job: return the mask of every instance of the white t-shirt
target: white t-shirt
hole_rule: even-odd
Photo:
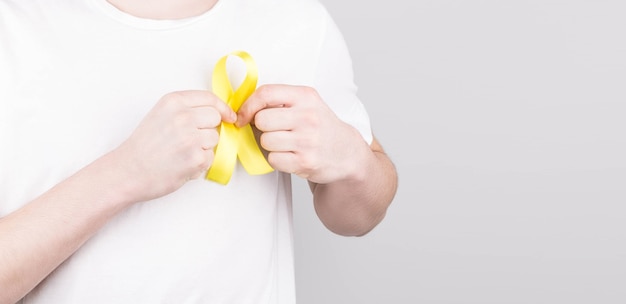
[[[209,12],[197,17],[180,20],[146,20],[123,13],[104,0],[60,0],[56,1],[0,0],[0,217],[10,213],[121,143],[162,95],[172,91],[210,88],[212,68],[219,58],[235,50],[244,50],[252,55],[259,67],[259,84],[276,83],[313,86],[341,119],[355,126],[369,143],[372,139],[367,115],[356,95],[350,58],[342,36],[324,8],[314,0],[220,0]],[[295,303],[293,259],[290,175],[276,172],[260,176],[249,176],[239,165],[229,184],[224,186],[201,179],[189,182],[176,192],[155,200],[134,205],[114,218],[79,250],[21,301],[29,303]],[[234,83],[246,72],[236,61],[228,66]]]

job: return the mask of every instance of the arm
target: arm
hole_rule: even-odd
[[[113,152],[93,163],[20,209],[0,219],[0,291],[0,303],[14,303],[25,295],[83,244],[91,236],[113,216],[132,202],[131,196],[132,186],[124,185],[124,173],[109,168],[119,167],[119,153]]]
[[[362,235],[368,232],[382,220],[387,208],[395,194],[397,185],[397,176],[395,168],[377,140],[373,139],[369,147],[360,134],[343,122],[334,122],[336,130],[347,130],[340,132],[334,132],[330,135],[337,139],[332,141],[337,148],[337,152],[331,159],[336,160],[336,167],[346,174],[333,181],[318,182],[309,179],[314,198],[315,209],[319,217],[328,229],[340,235]],[[325,32],[321,44],[314,85],[324,101],[335,106],[335,112],[360,130],[362,134],[370,132],[365,110],[360,107],[360,101],[357,96],[357,88],[353,80],[352,60],[340,30],[330,16],[326,15]],[[336,157],[340,153],[345,153],[351,157]],[[345,148],[343,143],[349,143]]]
[[[350,236],[362,236],[372,230],[384,217],[387,209],[396,193],[397,185],[397,172],[389,157],[385,154],[381,146],[375,138],[370,146],[357,147],[361,156],[354,173],[346,179],[326,184],[319,184],[309,181],[314,198],[315,209],[319,218],[329,230],[341,235]]]
[[[14,303],[24,296],[72,254],[115,215],[134,203],[148,200],[168,194],[178,189],[188,180],[199,177],[211,165],[213,158],[213,148],[217,143],[218,135],[215,129],[222,120],[234,122],[236,114],[215,96],[205,91],[186,91],[166,95],[148,114],[129,138],[116,149],[100,158],[18,210],[0,219],[0,299],[0,303]]]
[[[269,152],[267,161],[277,170],[295,174],[309,181],[314,195],[315,209],[322,222],[333,232],[343,235],[363,235],[368,232],[381,221],[396,191],[397,178],[395,168],[375,139],[370,147],[356,129],[339,119],[324,102],[314,89],[308,87],[284,85],[263,85],[239,108],[237,123],[238,127],[253,122],[258,129],[263,132],[260,138],[260,145]]]

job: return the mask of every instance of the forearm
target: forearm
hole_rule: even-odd
[[[346,179],[326,184],[310,184],[313,192],[315,209],[320,219],[328,229],[338,234],[348,236],[360,236],[369,232],[384,218],[386,211],[396,192],[397,186],[397,175],[395,167],[375,139],[369,150],[365,152],[360,168],[355,174]]]
[[[13,303],[17,301],[32,289],[73,253],[113,216],[129,204],[127,193],[128,186],[115,169],[116,162],[109,153],[18,210],[0,219],[0,291],[0,303]]]

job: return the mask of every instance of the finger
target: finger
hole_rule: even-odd
[[[230,123],[235,123],[237,119],[237,115],[232,109],[232,108],[222,101],[218,99],[215,104],[211,106],[213,108],[217,110],[221,117],[221,120]]]
[[[271,152],[268,156],[268,162],[275,170],[288,173],[297,173],[298,169],[298,165],[297,158],[296,154],[292,152]]]
[[[192,109],[192,113],[195,124],[196,127],[200,129],[211,129],[215,128],[221,124],[222,120],[221,114],[213,107],[198,107]]]
[[[254,121],[254,125],[260,130],[266,132],[276,131],[283,130],[293,130],[297,124],[298,120],[291,109],[287,108],[271,108],[259,111],[255,116]]]
[[[172,98],[191,108],[202,107],[214,107],[220,114],[223,120],[227,122],[234,123],[236,119],[236,113],[225,103],[212,93],[208,91],[198,90],[191,90],[187,91],[180,91],[169,93],[166,97]]]
[[[241,107],[238,112],[237,126],[240,127],[249,123],[253,120],[255,115],[261,110],[267,108],[289,107],[293,105],[296,100],[303,98],[306,94],[310,94],[313,89],[307,87],[287,85],[265,85],[258,88],[246,101]]]
[[[260,143],[263,148],[268,151],[273,152],[281,152],[296,151],[297,146],[295,136],[293,132],[287,131],[277,131],[271,132],[263,133],[260,138]]]
[[[219,138],[219,136],[217,130],[213,129],[201,129],[197,131],[199,143],[203,150],[211,150],[217,145]]]

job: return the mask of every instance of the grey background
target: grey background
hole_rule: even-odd
[[[316,218],[305,183],[294,178],[297,289],[299,304],[330,303],[626,303],[626,5],[624,1],[580,0],[501,1],[399,0],[378,1],[322,0],[340,26],[351,50],[361,97],[371,114],[374,131],[399,168],[400,189],[385,221],[364,238],[343,238],[326,231]]]

